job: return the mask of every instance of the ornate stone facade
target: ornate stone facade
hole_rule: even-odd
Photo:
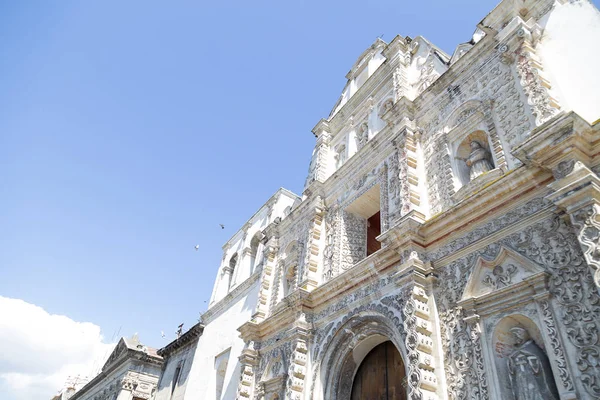
[[[579,85],[575,97],[571,81],[550,51],[571,40],[579,18],[593,18],[600,25],[599,12],[587,1],[523,0],[515,8],[512,0],[504,0],[479,24],[471,41],[458,46],[454,55],[447,55],[425,39],[396,36],[389,44],[379,39],[364,52],[347,75],[348,84],[330,115],[312,130],[317,139],[302,197],[286,193],[288,212],[280,213],[279,200],[271,202],[269,215],[252,220],[226,244],[222,269],[231,268],[228,261],[246,247],[259,231],[261,259],[226,292],[218,277],[211,306],[203,316],[204,332],[199,338],[184,399],[220,397],[259,400],[351,400],[355,374],[372,349],[389,340],[398,351],[404,363],[392,372],[402,377],[406,399],[518,399],[523,398],[600,399],[600,147],[600,114],[581,116],[578,95],[600,104],[600,87],[593,87],[596,77],[589,76],[589,85]],[[223,387],[219,388],[214,369],[225,353],[229,358]],[[570,60],[569,73],[578,74],[579,63]],[[592,56],[582,48],[581,57]]]
[[[141,344],[136,334],[133,338],[121,338],[102,368],[100,373],[69,398],[75,400],[149,400],[154,398],[163,362],[162,357],[158,355],[156,350]]]

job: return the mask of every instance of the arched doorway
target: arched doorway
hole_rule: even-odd
[[[406,400],[405,375],[405,369],[401,355],[394,345],[391,341],[386,341],[373,348],[366,356],[360,365],[355,375],[352,386],[351,400]]]

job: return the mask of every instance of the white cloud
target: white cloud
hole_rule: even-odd
[[[0,397],[5,400],[49,400],[64,384],[68,376],[87,375],[97,372],[110,353],[115,344],[104,344],[99,326],[86,322],[77,322],[65,316],[50,314],[40,307],[18,299],[13,299],[0,296]]]

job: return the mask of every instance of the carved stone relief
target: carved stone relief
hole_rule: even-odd
[[[477,359],[469,356],[468,344],[472,343],[466,339],[473,335],[462,321],[465,316],[461,310],[456,307],[457,293],[463,293],[475,261],[479,257],[493,260],[504,245],[540,266],[550,274],[549,288],[565,340],[565,345],[573,351],[565,353],[559,346],[559,340],[555,333],[556,325],[546,310],[544,320],[550,337],[555,337],[553,348],[557,360],[565,359],[568,353],[581,376],[581,384],[586,393],[594,398],[600,397],[600,350],[599,332],[600,318],[600,300],[589,270],[569,226],[557,217],[551,217],[510,235],[499,241],[451,263],[440,271],[440,278],[436,287],[442,334],[446,355],[447,376],[450,391],[461,390],[462,394],[477,393],[476,398],[482,398],[482,390],[476,382],[477,370],[474,366]],[[571,386],[568,371],[559,373],[566,388]],[[461,356],[454,358],[453,350],[460,350]],[[542,307],[550,306],[543,302]]]
[[[366,219],[352,213],[344,211],[342,215],[341,234],[341,245],[340,266],[342,270],[346,270],[350,268],[359,261],[366,257],[366,238],[367,230]]]

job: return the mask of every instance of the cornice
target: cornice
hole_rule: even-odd
[[[257,269],[250,277],[241,283],[232,290],[223,298],[208,309],[201,317],[204,324],[208,324],[222,313],[226,309],[231,305],[230,303],[235,299],[248,291],[258,280],[263,269]]]
[[[329,119],[329,125],[333,138],[337,135],[345,122],[350,116],[354,114],[358,107],[376,92],[386,85],[390,85],[390,89],[392,86],[392,81],[391,76],[393,72],[394,63],[386,59],[381,65],[366,81],[350,98],[334,116]],[[395,62],[397,65],[398,61]]]
[[[128,348],[122,357],[120,357],[108,366],[108,368],[104,369],[79,390],[72,395],[69,400],[76,400],[78,399],[90,391],[104,379],[108,377],[117,370],[129,361],[133,360],[142,362],[142,363],[159,367],[163,365],[164,359],[160,356],[154,356],[146,353],[140,350],[136,350]],[[126,373],[129,370],[125,370]]]
[[[201,322],[199,322],[183,334],[181,336],[157,351],[157,355],[158,354],[166,359],[174,352],[183,347],[188,345],[202,335],[205,325]]]
[[[276,203],[277,199],[280,195],[284,195],[294,200],[301,200],[301,197],[287,189],[283,188],[279,188],[244,224],[222,247],[224,251],[231,247],[241,234],[243,236],[252,224],[254,219],[263,212],[265,212]]]

